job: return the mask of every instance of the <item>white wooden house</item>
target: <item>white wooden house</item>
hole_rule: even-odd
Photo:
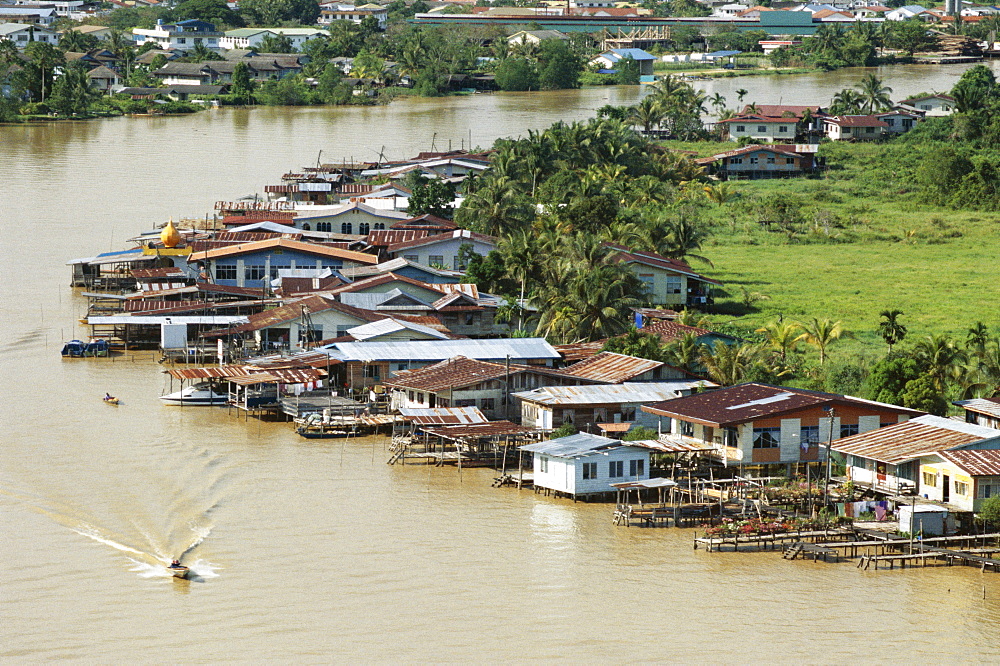
[[[521,450],[533,453],[534,486],[575,498],[581,496],[608,493],[613,491],[611,483],[649,479],[650,450],[597,435],[579,433],[574,435],[522,446]]]
[[[927,117],[933,117],[946,116],[950,115],[954,112],[956,103],[954,97],[944,94],[936,94],[903,100],[900,104],[914,108],[921,112]]]
[[[964,511],[978,511],[986,499],[1000,495],[1000,450],[994,449],[983,450],[966,448],[962,449],[941,451],[921,460],[919,493],[926,498],[950,504]],[[990,444],[979,443],[973,446],[989,446]]]

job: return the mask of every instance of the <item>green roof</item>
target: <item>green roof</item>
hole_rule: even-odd
[[[243,28],[241,29],[236,29],[227,31],[224,33],[226,37],[241,38],[251,37],[263,32],[270,32],[270,30],[262,28]]]

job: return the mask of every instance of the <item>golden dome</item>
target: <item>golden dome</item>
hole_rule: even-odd
[[[162,242],[166,248],[174,248],[181,240],[181,235],[174,226],[171,218],[163,229],[160,237]]]

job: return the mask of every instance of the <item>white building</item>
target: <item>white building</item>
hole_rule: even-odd
[[[32,25],[20,23],[2,23],[0,26],[0,41],[8,40],[14,42],[17,47],[22,49],[31,41],[37,41],[54,45],[58,44],[61,35],[53,30],[37,25]]]
[[[202,45],[210,49],[216,50],[220,48],[219,41],[223,34],[217,31],[213,24],[204,21],[193,19],[178,22],[174,24],[165,24],[158,18],[156,26],[152,29],[133,28],[133,33],[137,46],[142,46],[147,43],[152,42],[157,44],[159,48],[167,50],[188,50],[198,45]]]
[[[612,492],[611,483],[649,479],[650,451],[646,448],[625,444],[620,441],[585,433],[579,433],[574,435],[522,446],[521,450],[533,453],[534,484],[536,488],[542,488],[574,497]]]
[[[900,104],[906,106],[911,107],[923,113],[925,117],[937,117],[950,115],[954,112],[955,106],[955,100],[952,96],[944,94],[931,95],[903,100]]]
[[[331,3],[322,5],[318,24],[327,25],[335,21],[344,20],[360,24],[365,17],[372,16],[377,20],[380,29],[385,30],[387,23],[388,9],[376,4],[367,4],[356,6],[351,4]]]
[[[267,38],[287,37],[294,49],[299,51],[308,40],[318,37],[325,37],[330,35],[327,31],[316,28],[243,28],[227,31],[219,40],[219,47],[226,50],[239,49],[255,49]]]

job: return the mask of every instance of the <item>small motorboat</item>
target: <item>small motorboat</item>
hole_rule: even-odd
[[[106,394],[103,400],[106,404],[118,406],[120,402],[118,398],[110,395],[111,394]]]
[[[227,393],[219,393],[210,383],[199,383],[170,394],[160,396],[160,400],[166,405],[199,406],[226,405],[229,397]]]
[[[81,358],[85,356],[86,345],[80,340],[76,339],[65,343],[61,353],[63,357]]]
[[[168,571],[170,571],[173,576],[179,578],[186,578],[188,575],[190,570],[189,567],[182,565],[177,561],[173,561],[168,567]]]

